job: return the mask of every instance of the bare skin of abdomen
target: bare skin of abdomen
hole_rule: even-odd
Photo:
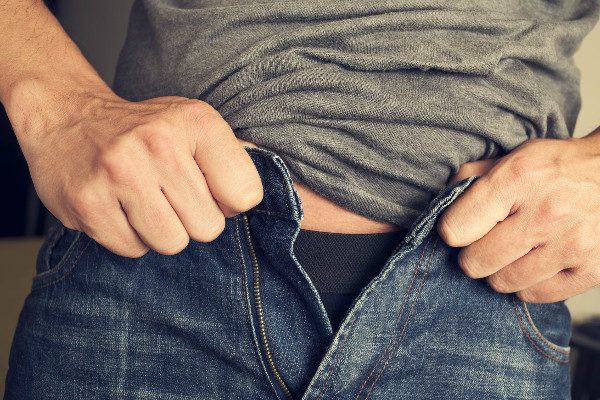
[[[344,233],[380,233],[401,230],[399,226],[374,220],[346,209],[302,184],[293,179],[293,184],[300,198],[304,212],[304,216],[300,223],[301,229],[327,232]],[[243,145],[257,147],[254,143],[238,139]]]

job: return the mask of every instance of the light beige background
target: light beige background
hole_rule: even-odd
[[[116,59],[123,41],[131,0],[66,0],[58,11],[58,15],[66,29],[107,82],[111,83]],[[0,240],[0,396],[4,391],[4,379],[10,343],[19,312],[29,287],[34,268],[35,259],[41,242],[40,237],[22,240]],[[600,126],[600,23],[586,39],[575,58],[582,72],[582,92],[583,104],[576,128],[576,136],[583,136]],[[600,314],[600,288],[567,301],[575,320],[580,320],[594,314]]]

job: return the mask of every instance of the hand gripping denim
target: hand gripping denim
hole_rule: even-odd
[[[268,149],[246,147],[262,178],[265,198],[255,207],[227,220],[224,232],[210,244],[193,241],[180,254],[168,256],[151,251],[139,259],[124,258],[109,251],[82,232],[56,225],[38,253],[37,272],[19,320],[11,352],[5,399],[179,399],[557,399],[569,398],[569,361],[570,315],[563,302],[541,305],[526,304],[512,294],[497,294],[482,280],[469,279],[457,265],[458,248],[449,247],[437,236],[436,218],[479,177],[473,176],[448,186],[428,204],[378,274],[359,294],[338,330],[334,333],[317,291],[292,250],[304,212],[284,160]]]

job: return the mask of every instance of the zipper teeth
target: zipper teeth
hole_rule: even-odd
[[[245,226],[245,234],[250,251],[252,260],[254,284],[253,285],[253,292],[254,298],[257,308],[259,331],[262,342],[269,367],[280,387],[288,400],[292,400],[292,396],[290,391],[283,379],[274,361],[267,338],[263,307],[261,294],[259,270],[259,266],[254,247],[252,243],[248,218],[246,214],[242,214],[242,218]]]

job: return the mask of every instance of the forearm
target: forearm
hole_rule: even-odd
[[[37,134],[46,126],[77,107],[74,94],[83,92],[102,91],[110,92],[110,90],[41,0],[0,0],[0,30],[3,34],[0,45],[0,99],[6,110],[18,136]]]

